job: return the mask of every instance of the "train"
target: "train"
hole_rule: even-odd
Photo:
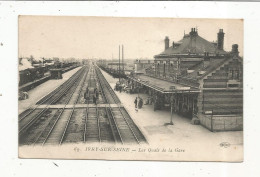
[[[44,67],[37,67],[33,68],[29,68],[21,71],[19,71],[19,78],[20,78],[19,82],[19,86],[23,85],[30,82],[34,82],[33,81],[41,78],[44,77],[44,73],[46,72],[46,68]]]
[[[64,72],[68,71],[74,68],[71,66],[77,66],[78,63],[76,62],[67,63],[57,62],[53,63],[55,64],[49,65],[40,65],[34,64],[33,66],[35,67],[31,68],[28,68],[24,70],[19,71],[19,86],[21,86],[30,82],[32,82],[39,79],[43,78],[47,72],[51,69],[58,68],[64,69]]]

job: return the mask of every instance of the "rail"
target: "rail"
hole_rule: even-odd
[[[80,70],[78,71],[70,78],[65,82],[56,88],[55,90],[48,93],[47,96],[44,96],[37,101],[37,103],[41,102],[40,104],[36,104],[37,106],[34,106],[34,108],[31,107],[26,110],[26,111],[31,109],[31,111],[30,111],[23,116],[21,117],[22,112],[19,116],[20,117],[22,118],[19,118],[19,122],[29,115],[30,114],[35,110],[37,109],[37,107],[43,103],[47,101],[54,95],[64,87],[61,87],[69,83],[74,80],[76,76],[74,75],[76,75],[82,70]],[[43,101],[40,100],[45,100]],[[52,104],[51,102],[50,104]],[[55,103],[55,100],[54,101]]]
[[[101,77],[106,84],[107,85],[107,89],[108,89],[115,102],[116,103],[121,114],[124,120],[128,126],[132,133],[134,137],[138,144],[140,144],[140,142],[137,137],[135,133],[129,123],[126,119],[123,113],[122,112],[121,107],[120,109],[121,104],[120,106],[116,101],[116,99],[119,99],[115,97],[117,95],[113,95],[115,94],[110,92],[112,92],[111,89],[110,85],[109,84],[101,73],[99,73],[99,77],[100,75]],[[114,114],[111,108],[109,103],[108,102],[111,112],[111,114],[114,116],[112,117],[116,117],[112,114]],[[98,71],[100,72],[99,69]],[[123,141],[122,142],[123,144]]]
[[[87,121],[89,118],[89,101],[87,101],[87,106],[88,104],[86,111],[84,130],[83,141],[85,144],[87,140],[87,125],[88,121]],[[98,134],[98,140],[100,144],[102,140],[101,139],[101,131],[99,118],[98,109],[97,105],[96,104],[95,110],[97,122]],[[91,82],[91,79],[88,81]],[[88,88],[89,83],[87,86]],[[91,72],[90,75],[92,74]]]
[[[101,131],[100,124],[99,115],[97,107],[97,102],[96,105],[96,115],[97,119],[98,131],[99,142],[101,143]],[[95,70],[93,70],[94,75],[95,77]]]
[[[75,106],[78,101],[80,97],[80,94],[84,85],[84,84],[86,81],[87,75],[89,71],[88,69],[88,72],[87,72],[83,82],[80,88],[80,90],[74,105],[73,104],[73,109],[69,118],[69,120],[68,120],[62,136],[59,144],[61,145],[65,136],[67,128],[68,128],[70,121],[75,109]]]
[[[23,131],[27,129],[35,120],[45,112],[48,110],[48,105],[53,104],[51,103],[55,102],[60,99],[60,97],[64,95],[72,86],[80,77],[79,78],[80,74],[85,70],[82,68],[84,70],[79,70],[82,72],[77,73],[77,75],[73,78],[76,80],[74,80],[66,87],[65,88],[62,93],[63,94],[61,94],[55,99],[54,99],[41,110],[43,111],[41,111],[24,125],[23,127],[19,129],[19,136],[21,136]],[[30,113],[26,114],[26,115],[23,119],[18,122],[21,123],[21,121],[25,119],[25,117],[26,117],[32,113],[31,111]],[[54,92],[52,95],[52,96],[56,93],[58,92]],[[59,90],[63,89],[62,86]],[[33,109],[34,111],[37,107],[34,109]],[[50,98],[49,96],[48,99]]]
[[[117,122],[116,122],[113,114],[112,113],[111,107],[109,102],[105,94],[104,95],[104,90],[103,85],[102,85],[99,77],[97,77],[97,79],[99,83],[100,87],[102,91],[101,93],[103,97],[104,99],[105,97],[105,102],[108,104],[109,108],[109,110],[112,116],[112,120],[114,123],[120,139],[120,141],[123,145],[124,144],[121,134],[118,127]],[[117,144],[117,139],[115,134],[114,129],[113,129],[111,120],[109,118],[110,117],[107,109],[106,108],[106,112],[109,120],[111,129],[113,136],[114,139]],[[99,75],[98,71],[97,73],[96,71],[97,75]]]
[[[50,130],[47,135],[45,139],[42,144],[42,146],[45,144],[53,130],[57,123],[60,119],[60,118],[64,111],[71,98],[72,97],[74,92],[72,92],[72,93],[62,109],[62,110],[58,116]],[[73,109],[70,115],[68,120],[70,120],[72,115],[74,111],[74,109]],[[63,143],[62,142],[64,133],[62,135],[61,141],[60,139],[59,144]],[[75,91],[80,82],[78,82],[76,86],[74,91]],[[75,104],[74,107],[75,109]]]
[[[35,140],[33,143],[34,146],[39,141],[40,137],[42,137],[43,133],[44,133],[47,127],[47,125],[44,129]],[[59,117],[61,115],[65,107],[67,106],[65,105],[64,108],[62,109],[62,112],[59,114]],[[67,104],[70,101],[70,99],[68,99]],[[52,117],[51,119],[53,119],[55,115],[55,114]],[[72,93],[70,98],[73,96],[73,93]],[[78,80],[77,78],[76,80]],[[84,70],[83,70],[84,71]],[[80,75],[79,76],[80,76]],[[80,78],[80,77],[79,77]],[[74,82],[75,83],[75,82]],[[75,88],[76,89],[76,88]],[[42,145],[43,145],[43,144]]]

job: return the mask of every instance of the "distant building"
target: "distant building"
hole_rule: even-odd
[[[97,63],[98,66],[110,74],[114,77],[119,77],[119,67],[120,69],[120,73],[121,77],[125,77],[125,75],[129,75],[134,69],[134,66],[132,60],[124,59],[124,63],[123,64],[121,60],[120,64],[118,60],[98,60]]]
[[[148,68],[153,68],[154,64],[154,60],[148,60],[136,59],[136,61],[134,63],[135,73],[140,72],[145,73],[145,70]]]

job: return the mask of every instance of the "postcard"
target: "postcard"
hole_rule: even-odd
[[[19,77],[18,120],[19,158],[78,159],[180,161],[206,161],[243,162],[243,53],[243,19],[169,18],[69,16],[32,16],[20,15],[18,19]]]

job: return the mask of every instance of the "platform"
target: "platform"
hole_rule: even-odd
[[[115,92],[128,112],[135,123],[140,129],[143,133],[151,146],[158,146],[158,142],[162,146],[168,147],[179,148],[185,148],[185,152],[194,152],[194,148],[197,152],[193,155],[201,159],[201,158],[210,160],[210,155],[215,154],[215,156],[219,156],[222,157],[228,154],[231,160],[233,156],[234,157],[242,157],[243,151],[243,131],[216,132],[212,132],[200,125],[195,125],[191,124],[191,120],[189,119],[174,113],[173,116],[173,121],[174,125],[169,125],[171,115],[169,111],[163,110],[153,111],[153,105],[143,105],[143,108],[136,110],[134,106],[134,101],[138,94],[130,94],[123,92]],[[113,88],[118,80],[113,78],[108,74],[106,72],[102,71],[103,74],[111,86]],[[228,142],[231,144],[231,148],[226,149],[221,148],[220,145],[223,142]],[[145,100],[149,96],[141,93],[138,95]]]
[[[27,83],[21,86],[19,86],[19,90],[25,91],[29,91],[31,88],[36,87],[41,84],[45,82],[50,79],[50,75],[46,75],[48,76],[45,76],[39,79],[35,80],[32,82]]]

